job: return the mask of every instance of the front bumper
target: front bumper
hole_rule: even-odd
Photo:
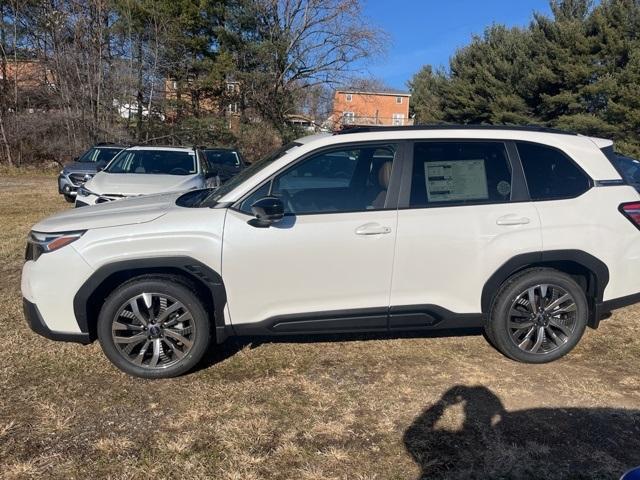
[[[87,333],[69,333],[52,331],[45,323],[36,305],[23,297],[23,310],[26,321],[30,328],[36,333],[46,338],[57,341],[74,342],[76,343],[87,344],[91,343],[90,335]]]
[[[60,174],[58,178],[58,190],[59,194],[62,194],[71,196],[75,196],[77,192],[77,186],[72,182],[68,176]]]
[[[76,172],[71,172],[58,174],[58,190],[60,194],[64,194],[70,196],[76,196],[78,188],[82,186],[89,179],[93,177],[94,173]]]
[[[90,330],[86,324],[80,324],[76,318],[74,306],[74,297],[76,292],[94,271],[76,251],[71,244],[53,252],[42,254],[35,260],[27,258],[22,268],[21,285],[22,296],[25,300],[24,307],[25,318],[34,331],[48,338],[69,341],[88,342]]]

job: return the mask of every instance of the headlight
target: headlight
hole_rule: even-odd
[[[27,247],[26,260],[36,260],[42,254],[57,250],[79,239],[86,231],[79,231],[55,233],[44,233],[32,231],[29,236],[27,243]]]
[[[83,186],[79,186],[77,190],[77,194],[81,196],[87,196],[94,195],[94,193],[87,189]]]

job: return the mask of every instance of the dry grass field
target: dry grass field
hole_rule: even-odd
[[[146,381],[129,377],[110,366],[97,345],[84,346],[51,342],[30,332],[22,317],[19,282],[25,238],[33,222],[67,206],[56,192],[54,176],[14,176],[0,175],[0,478],[80,478],[143,479],[147,478],[284,479],[553,478],[617,479],[623,471],[640,463],[640,307],[619,310],[596,331],[589,330],[575,352],[560,361],[544,366],[519,365],[501,356],[477,333],[453,336],[353,337],[290,340],[275,342],[230,342],[212,353],[204,366],[192,374],[168,381]]]

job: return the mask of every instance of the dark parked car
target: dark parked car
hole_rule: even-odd
[[[103,169],[114,157],[118,153],[126,147],[113,144],[101,143],[92,147],[61,170],[58,179],[58,185],[59,193],[64,195],[65,199],[69,202],[74,202],[78,187],[82,185],[96,174],[99,169]]]
[[[234,149],[214,148],[206,148],[204,151],[206,158],[209,163],[212,170],[217,170],[221,183],[224,183],[237,174],[247,166],[244,159],[239,151]]]

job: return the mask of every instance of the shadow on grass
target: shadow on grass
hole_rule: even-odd
[[[231,337],[220,344],[212,344],[205,356],[195,368],[189,372],[190,374],[213,366],[230,358],[248,345],[253,350],[264,344],[275,343],[310,343],[333,342],[347,342],[407,338],[432,338],[470,336],[476,336],[483,335],[483,329],[477,328],[468,329],[432,330],[417,332],[372,332],[350,333],[320,334],[296,334],[276,336]]]
[[[618,479],[626,471],[640,463],[640,410],[597,408],[542,408],[507,412],[498,396],[483,386],[455,386],[446,392],[439,401],[425,410],[406,431],[403,438],[406,449],[421,469],[420,479],[447,478],[469,479],[473,478],[558,479],[594,479],[607,478]],[[453,419],[452,409],[462,409],[464,415],[462,425]],[[553,395],[548,390],[540,395]]]
[[[483,329],[479,328],[460,328],[458,329],[449,329],[417,331],[379,332],[332,333],[320,334],[290,334],[278,336],[274,336],[238,337],[238,341],[244,342],[245,346],[251,344],[251,348],[256,348],[263,344],[274,343],[310,343],[333,342],[355,342],[390,339],[413,338],[438,338],[447,337],[478,336],[483,334]]]

